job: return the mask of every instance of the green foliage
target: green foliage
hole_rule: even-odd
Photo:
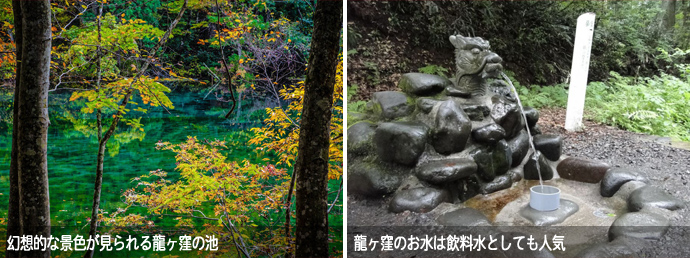
[[[589,78],[595,81],[607,79],[610,70],[629,76],[652,76],[668,64],[660,59],[658,48],[669,50],[673,47],[687,45],[690,28],[690,19],[681,14],[677,16],[677,27],[674,37],[660,25],[659,17],[663,14],[663,1],[456,1],[376,1],[371,3],[352,3],[356,18],[364,21],[351,26],[375,26],[369,30],[390,33],[381,37],[394,37],[406,39],[402,43],[442,53],[450,53],[452,47],[448,42],[448,35],[455,34],[483,37],[491,42],[491,48],[503,58],[505,67],[516,72],[517,78],[524,83],[530,84],[551,85],[566,81],[570,71],[576,22],[578,16],[586,12],[594,12],[597,16],[595,26]],[[690,3],[677,1],[678,14],[690,12]]]
[[[523,86],[516,82],[515,86],[523,105],[536,108],[549,107],[566,107],[567,103],[568,92],[564,84],[560,84],[552,86],[546,86],[532,85],[528,87]]]
[[[355,49],[360,40],[361,40],[362,36],[356,29],[353,24],[348,24],[347,29],[348,38],[347,36],[348,49]]]
[[[658,76],[640,78],[624,77],[612,71],[610,80],[603,83],[591,83],[588,88],[587,110],[593,113],[593,118],[597,121],[618,126],[627,130],[649,134],[664,136],[668,136],[685,141],[690,141],[690,78],[686,72],[681,78],[666,74]]]
[[[440,76],[446,78],[448,78],[448,76],[446,76],[446,73],[450,71],[449,70],[441,66],[435,65],[427,65],[427,66],[419,68],[418,71],[422,73],[439,75]]]
[[[615,72],[610,72],[610,78],[603,82],[590,82],[587,88],[586,103],[586,115],[598,122],[617,126],[626,130],[648,134],[666,136],[685,141],[690,141],[690,65],[684,64],[679,64],[674,67],[679,76],[663,73],[659,76],[641,77],[622,76]],[[567,101],[567,90],[563,84],[547,87],[535,86],[525,87],[513,80],[523,105],[539,108],[544,107],[566,107]],[[688,51],[677,51],[673,54],[666,53],[664,59],[682,58]]]
[[[366,105],[366,102],[361,100],[357,101],[352,101],[352,100],[356,95],[359,88],[358,84],[348,84],[347,89],[347,96],[348,104],[347,108],[348,114],[353,113],[359,113],[363,112]]]

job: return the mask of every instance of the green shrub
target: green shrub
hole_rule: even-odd
[[[449,70],[441,66],[435,65],[427,65],[427,66],[419,68],[418,71],[422,73],[431,74],[437,75],[446,78],[448,78],[449,77],[445,74],[449,72]]]
[[[631,77],[624,77],[611,71],[611,78],[604,83],[591,83],[588,89],[587,110],[590,111],[595,121],[618,126],[626,130],[662,136],[667,136],[685,141],[690,141],[690,78],[685,73],[683,77],[678,77],[666,74],[638,79]]]
[[[359,88],[357,84],[351,83],[353,84],[348,84],[347,89],[347,99],[348,103],[347,108],[348,114],[351,113],[359,113],[363,112],[366,105],[366,102],[361,100],[357,101],[352,101],[353,97],[357,94],[357,91]]]

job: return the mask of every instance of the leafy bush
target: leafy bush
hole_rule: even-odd
[[[666,74],[638,79],[630,77],[624,77],[611,71],[611,79],[604,83],[591,83],[588,89],[587,109],[592,112],[594,120],[604,123],[615,125],[627,130],[649,134],[667,136],[685,141],[690,141],[690,78],[686,72],[681,78]]]
[[[376,27],[369,30],[388,33],[394,37],[403,39],[411,45],[440,53],[450,53],[452,47],[448,42],[448,35],[455,34],[483,37],[491,42],[491,48],[503,58],[505,67],[514,71],[523,83],[550,85],[565,81],[570,71],[576,22],[578,15],[587,12],[597,13],[593,40],[590,78],[596,81],[607,79],[610,70],[629,76],[653,76],[665,65],[658,54],[658,48],[669,50],[674,46],[682,46],[689,40],[680,36],[688,28],[678,27],[675,39],[659,22],[659,16],[664,13],[662,1],[451,1],[356,1],[349,4],[350,15],[356,18],[354,24],[360,29],[369,24]],[[688,27],[683,18],[683,27]],[[679,10],[679,15],[686,12]]]
[[[516,86],[521,101],[524,106],[528,106],[536,108],[549,107],[566,107],[567,103],[568,93],[564,83],[552,86],[543,86],[533,85],[529,87]]]
[[[359,113],[363,112],[366,105],[366,101],[351,101],[357,94],[359,87],[358,85],[353,83],[354,84],[349,84],[347,87],[347,96],[348,104],[347,108],[348,114],[351,113]]]
[[[433,74],[441,76],[445,78],[447,78],[449,77],[445,74],[449,72],[449,70],[441,66],[435,65],[427,65],[427,66],[419,68],[418,71],[422,73]]]

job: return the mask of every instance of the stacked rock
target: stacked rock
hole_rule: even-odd
[[[428,212],[442,202],[464,201],[478,194],[486,194],[508,188],[521,179],[540,179],[535,164],[539,161],[542,179],[548,180],[553,177],[552,163],[561,157],[561,137],[553,135],[540,135],[537,125],[539,114],[536,109],[524,108],[527,122],[523,118],[520,107],[504,80],[488,80],[501,72],[500,58],[488,49],[488,42],[478,38],[451,36],[451,41],[456,47],[456,60],[458,71],[452,80],[435,75],[418,73],[403,74],[397,86],[403,91],[387,91],[374,93],[368,105],[366,114],[351,116],[360,118],[348,128],[348,193],[379,197],[395,192],[389,207],[394,213],[409,210],[417,212]],[[535,134],[533,143],[540,154],[527,157],[530,152],[529,135],[526,126]]]

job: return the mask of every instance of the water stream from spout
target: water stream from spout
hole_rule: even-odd
[[[531,134],[524,110],[517,92],[511,80],[505,73],[501,72],[502,77],[508,82],[511,88],[511,91],[514,95],[517,101],[527,132],[529,139],[529,143],[532,150],[534,154],[536,161],[536,167],[542,192],[544,191],[543,186],[543,182],[540,170],[540,166],[539,161],[540,156],[535,147],[533,142],[533,138]]]

